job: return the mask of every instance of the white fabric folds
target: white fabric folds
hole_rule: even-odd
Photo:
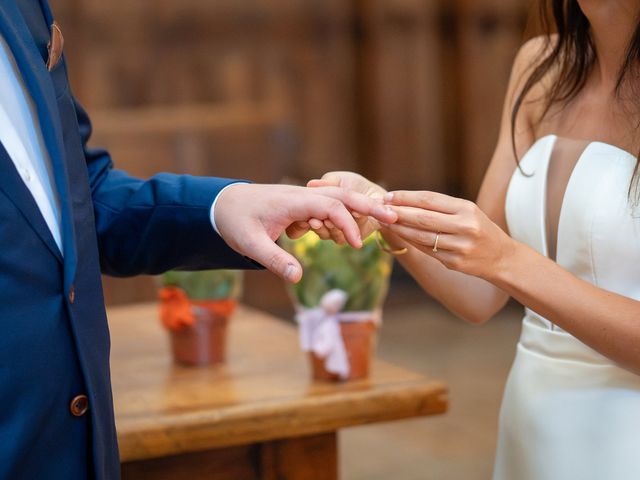
[[[299,326],[300,344],[303,351],[312,352],[324,360],[325,369],[329,372],[337,375],[342,379],[348,378],[350,371],[350,363],[341,332],[340,324],[344,322],[362,322],[373,321],[378,325],[381,321],[380,311],[341,312],[348,300],[348,294],[342,290],[336,289],[328,292],[321,298],[320,305],[315,308],[308,308],[298,307],[296,317]]]

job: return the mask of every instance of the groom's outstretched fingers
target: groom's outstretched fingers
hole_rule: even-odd
[[[338,229],[342,231],[346,239],[351,246],[359,249],[362,245],[362,241],[357,223],[352,216],[347,206],[338,193],[326,191],[322,194],[317,193],[300,195],[289,207],[291,217],[296,219],[307,218],[313,218],[326,220],[330,220]]]
[[[265,231],[260,232],[256,232],[251,240],[251,244],[246,246],[251,252],[251,258],[285,280],[294,283],[300,282],[303,272],[300,263],[290,254],[277,245],[269,236]]]
[[[389,205],[414,207],[443,213],[452,214],[457,213],[467,202],[464,200],[439,193],[430,191],[394,191],[386,194],[384,198],[385,203]]]
[[[312,223],[311,226],[316,234],[322,239],[325,240],[331,239],[339,244],[344,243],[344,237],[340,232],[336,230],[334,226],[330,226],[325,222],[317,224]],[[329,173],[324,175],[321,179],[313,179],[307,182],[307,187],[311,188],[328,187],[340,187],[341,179],[338,175]],[[358,213],[353,218],[359,218]]]
[[[392,209],[385,205],[378,199],[371,198],[361,193],[337,187],[318,187],[313,189],[313,192],[339,200],[349,210],[356,213],[360,216],[369,216],[382,223],[389,224],[394,223],[397,219],[397,214]],[[334,222],[333,223],[342,230],[339,225]]]

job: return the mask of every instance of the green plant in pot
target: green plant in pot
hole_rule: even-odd
[[[177,363],[189,365],[204,365],[225,362],[227,330],[228,323],[236,307],[242,286],[242,272],[226,270],[209,270],[192,272],[180,271],[168,271],[159,278],[162,286],[159,293],[161,321],[170,333],[171,343],[174,359]]]
[[[296,318],[300,327],[300,339],[302,348],[310,353],[314,379],[341,380],[364,378],[368,376],[377,328],[381,322],[381,307],[387,295],[393,257],[380,249],[373,235],[364,240],[362,249],[355,249],[347,245],[338,245],[331,241],[322,241],[313,231],[296,240],[283,237],[280,241],[281,245],[301,262],[304,272],[302,280],[297,284],[288,287],[296,307]]]

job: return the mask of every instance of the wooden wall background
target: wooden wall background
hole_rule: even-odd
[[[525,0],[228,0],[50,0],[63,32],[73,91],[92,115],[94,130],[93,144],[109,147],[117,167],[144,178],[159,170],[252,179],[261,182],[278,182],[284,179],[306,180],[330,170],[355,170],[392,188],[431,189],[474,198],[492,152],[511,63],[523,36],[529,1]],[[265,272],[247,275],[246,302],[275,311],[286,302],[282,286]],[[107,302],[120,303],[154,297],[155,286],[149,278],[122,280],[104,279]]]

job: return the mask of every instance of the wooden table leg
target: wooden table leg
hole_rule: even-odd
[[[273,441],[261,445],[261,472],[260,480],[338,480],[337,436],[336,431],[326,434]]]
[[[258,459],[259,447],[255,445],[247,446],[233,447],[193,453],[122,463],[121,468],[121,474],[122,480],[198,480],[202,479],[211,480],[258,480]]]
[[[167,457],[122,463],[122,480],[197,480],[201,479],[212,480],[338,480],[337,435],[333,432],[319,435],[271,441],[253,445],[233,447]]]

